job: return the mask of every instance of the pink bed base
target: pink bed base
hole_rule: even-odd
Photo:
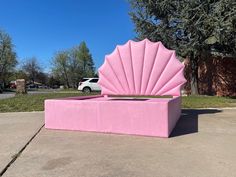
[[[55,129],[89,131],[112,133],[129,134],[151,136],[168,137],[172,131],[181,114],[181,102],[180,91],[186,81],[183,74],[184,66],[176,57],[175,51],[165,48],[161,42],[152,42],[147,39],[138,42],[130,41],[123,45],[118,45],[112,53],[105,56],[104,64],[98,69],[99,79],[98,83],[101,88],[101,95],[97,96],[83,97],[78,97],[62,99],[45,100],[45,128]],[[167,95],[172,95],[174,98],[158,98],[136,99],[130,99],[118,97],[106,97],[106,95],[134,95],[139,96],[144,95],[148,96]]]
[[[123,134],[142,135],[148,136],[169,137],[179,118],[181,113],[181,97],[177,96],[172,98],[155,98],[135,99],[131,99],[116,97],[104,97],[100,95],[98,96],[75,97],[62,99],[53,99],[45,101],[45,127],[49,129],[76,130]]]

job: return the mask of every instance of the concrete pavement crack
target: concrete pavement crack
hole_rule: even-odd
[[[8,169],[17,159],[22,153],[26,148],[39,133],[44,126],[44,123],[38,130],[29,140],[20,150],[20,151],[13,156],[12,155],[12,160],[4,167],[2,171],[0,171],[0,177],[2,177],[4,174]]]

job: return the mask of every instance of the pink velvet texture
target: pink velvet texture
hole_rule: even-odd
[[[45,127],[52,129],[74,130],[99,132],[112,133],[127,134],[151,136],[168,137],[173,129],[180,115],[181,97],[169,98],[156,98],[132,100],[128,99],[112,98],[106,98],[99,96],[94,98],[81,99],[79,98],[69,99],[47,100],[45,102]]]

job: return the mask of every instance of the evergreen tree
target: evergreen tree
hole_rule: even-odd
[[[95,70],[94,65],[94,63],[91,55],[87,46],[86,45],[86,44],[83,40],[79,46],[78,57],[80,61],[82,68],[83,77],[94,77]]]
[[[176,50],[178,55],[182,57],[189,57],[192,71],[191,76],[191,88],[192,94],[198,94],[198,65],[200,60],[206,59],[212,56],[236,56],[236,0],[200,0],[196,1],[192,0],[175,0],[171,1],[165,0],[129,0],[132,8],[130,15],[135,25],[135,29],[138,35],[138,39],[148,38],[153,41],[162,41],[166,47]]]

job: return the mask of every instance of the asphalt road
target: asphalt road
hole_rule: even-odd
[[[4,92],[0,94],[0,100],[10,98],[15,96],[15,93],[13,92]],[[52,91],[28,91],[28,94],[41,94],[48,93],[52,93]]]
[[[5,92],[1,94],[0,95],[0,100],[3,99],[10,98],[15,96],[15,93],[9,92]]]

